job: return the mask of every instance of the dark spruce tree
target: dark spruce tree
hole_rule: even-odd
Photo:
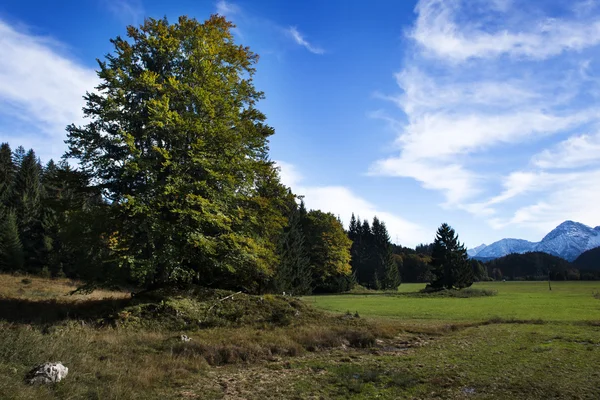
[[[13,154],[13,158],[14,164],[17,169],[20,168],[22,162],[26,154],[26,152],[23,146],[18,146],[15,150]]]
[[[16,167],[13,160],[11,149],[8,143],[3,143],[0,146],[0,216],[3,209],[10,208],[10,202],[12,195],[16,171]]]
[[[284,292],[296,295],[303,295],[312,293],[312,273],[310,265],[310,259],[307,252],[305,236],[302,229],[303,223],[302,218],[306,217],[304,204],[302,201],[300,208],[296,203],[294,198],[288,212],[288,224],[285,228],[281,236],[279,243],[279,249],[280,263],[274,279],[275,288],[278,293]]]
[[[13,202],[19,230],[19,236],[23,246],[25,271],[39,273],[46,265],[46,259],[48,252],[48,245],[42,221],[42,199],[43,195],[42,174],[42,169],[33,150],[29,150],[22,158],[18,153],[15,158],[21,160],[18,162],[19,168],[16,175],[13,196]]]
[[[428,286],[431,289],[437,290],[454,288],[459,289],[471,286],[473,282],[473,272],[464,245],[458,241],[458,236],[452,228],[448,224],[444,223],[438,229],[432,252],[432,262],[434,278]]]
[[[1,223],[0,224],[0,271],[7,272],[13,272],[22,270],[24,258],[22,245],[19,236],[16,216],[13,210],[8,210],[3,214]]]
[[[372,225],[372,257],[374,274],[373,281],[373,286],[377,289],[396,290],[400,284],[400,278],[397,264],[394,259],[391,241],[385,224],[376,217],[374,217]]]

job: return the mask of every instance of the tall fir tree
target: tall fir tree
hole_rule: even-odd
[[[0,271],[9,272],[21,271],[23,268],[24,257],[23,252],[23,248],[19,236],[16,216],[13,210],[6,211],[0,224]]]
[[[280,264],[274,279],[275,287],[277,292],[284,292],[299,295],[304,295],[312,293],[312,274],[310,260],[306,246],[306,241],[302,226],[303,226],[303,214],[294,199],[288,210],[288,223],[281,236],[279,243]],[[301,207],[304,209],[303,201]]]
[[[400,277],[397,264],[394,258],[392,245],[390,237],[384,222],[380,221],[375,216],[372,224],[373,238],[373,243],[374,259],[375,265],[374,270],[378,273],[380,289],[392,290],[396,290],[400,284]]]
[[[352,252],[352,263],[353,273],[356,278],[356,280],[359,284],[369,288],[373,288],[372,250],[373,236],[369,222],[365,220],[361,223],[359,217],[357,220],[355,238],[353,239]]]
[[[0,216],[3,210],[11,207],[10,201],[11,201],[14,185],[16,170],[11,149],[8,143],[2,143],[0,146]]]
[[[22,146],[18,146],[15,150],[13,154],[13,159],[15,167],[18,169],[20,168],[24,158],[25,158],[26,154],[25,148]]]
[[[22,158],[19,163],[19,168],[16,175],[13,194],[14,202],[14,208],[17,220],[19,231],[19,236],[23,246],[24,258],[24,266],[27,271],[32,272],[40,272],[45,265],[48,252],[48,248],[42,221],[42,198],[43,194],[42,177],[42,171],[38,160],[33,150],[29,150]],[[19,154],[15,158],[20,158]]]
[[[460,289],[471,286],[473,282],[473,272],[464,245],[459,242],[458,237],[454,230],[448,224],[443,223],[438,229],[433,246],[432,255],[432,262],[434,278],[429,286],[434,289],[450,289],[455,288]]]

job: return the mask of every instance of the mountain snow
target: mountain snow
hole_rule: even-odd
[[[485,248],[486,248],[486,244],[482,244],[474,248],[466,250],[469,257],[473,257],[477,255],[478,253],[479,252]]]
[[[561,257],[569,261],[573,261],[582,253],[593,248],[600,246],[600,226],[593,228],[577,222],[571,221],[565,221],[559,225],[544,237],[541,241],[537,243],[519,239],[503,239],[485,247],[479,246],[468,251],[469,257],[484,258],[498,258],[513,253],[524,253],[532,251],[539,251]]]
[[[488,246],[477,253],[477,257],[488,258],[496,258],[501,257],[508,254],[515,253],[525,253],[533,250],[536,243],[530,242],[526,240],[520,239],[507,238],[496,242]]]

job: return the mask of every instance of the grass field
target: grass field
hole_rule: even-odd
[[[477,288],[497,290],[496,296],[464,298],[413,297],[423,285],[402,284],[399,294],[338,295],[306,297],[304,302],[325,311],[310,311],[301,307],[303,315],[293,325],[269,324],[174,329],[172,325],[94,324],[94,312],[112,311],[131,321],[135,309],[127,308],[129,294],[117,292],[98,292],[91,295],[67,296],[77,284],[64,280],[50,280],[0,275],[0,398],[10,400],[51,399],[341,399],[600,399],[600,301],[592,295],[600,288],[600,282],[553,282],[551,293],[544,282],[505,282],[478,284]],[[61,360],[70,369],[68,377],[58,385],[37,387],[26,385],[22,377],[37,363]],[[158,304],[174,315],[203,305],[186,299]],[[282,298],[265,295],[262,301],[285,305]],[[229,319],[236,307],[225,308],[218,314]],[[193,340],[185,344],[178,339],[182,332]],[[360,318],[344,315],[347,311],[360,314]],[[231,302],[244,302],[244,298],[237,298]]]
[[[593,293],[600,291],[600,282],[584,282],[566,281],[552,283],[552,291],[548,290],[548,282],[497,282],[475,283],[474,288],[497,290],[497,296],[464,299],[460,298],[428,298],[404,296],[371,294],[365,295],[331,295],[306,297],[305,301],[319,308],[335,312],[357,312],[361,315],[373,317],[381,317],[399,319],[405,322],[413,322],[439,324],[441,322],[478,322],[495,318],[529,320],[539,319],[550,322],[563,322],[600,321],[600,301],[593,297]],[[399,289],[400,293],[418,292],[425,284],[402,284]]]

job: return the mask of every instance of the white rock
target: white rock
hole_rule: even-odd
[[[191,341],[191,337],[190,339],[187,335],[183,334],[180,336],[180,340],[183,342],[187,342]]]
[[[41,364],[32,369],[29,373],[27,377],[27,382],[31,384],[42,384],[55,383],[59,382],[67,376],[68,372],[68,368],[64,366],[60,361],[56,363],[47,363]]]

